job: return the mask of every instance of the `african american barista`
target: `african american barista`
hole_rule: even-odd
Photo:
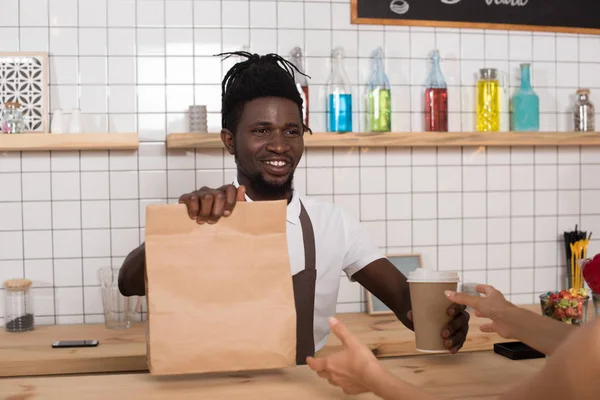
[[[404,325],[413,330],[409,289],[405,276],[370,242],[367,234],[356,219],[348,215],[340,206],[300,195],[293,185],[294,172],[304,152],[304,132],[312,132],[303,124],[302,111],[303,101],[294,82],[295,66],[276,54],[258,55],[245,52],[233,52],[225,55],[246,57],[245,61],[235,64],[227,73],[222,84],[222,124],[221,139],[227,151],[234,156],[237,168],[237,177],[233,183],[216,188],[205,187],[181,196],[179,202],[187,205],[189,216],[200,224],[206,223],[213,224],[232,213],[237,201],[287,200],[287,236],[297,315],[297,363],[302,364],[325,344],[330,329],[327,319],[335,314],[341,271],[351,280],[358,282],[390,308]],[[119,278],[120,292],[127,296],[145,294],[145,248],[143,244],[128,255],[123,264]],[[461,305],[454,304],[447,309],[452,321],[440,329],[446,347],[454,354],[461,348],[467,336],[469,316]]]

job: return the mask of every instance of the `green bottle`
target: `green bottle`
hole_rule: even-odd
[[[390,84],[384,70],[383,61],[383,52],[381,48],[377,48],[373,53],[373,71],[369,83],[367,101],[367,123],[368,129],[372,132],[391,132],[391,97]]]

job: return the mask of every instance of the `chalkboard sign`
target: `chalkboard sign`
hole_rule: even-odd
[[[596,34],[600,34],[600,0],[352,0],[352,24],[373,24],[442,27],[539,31]]]

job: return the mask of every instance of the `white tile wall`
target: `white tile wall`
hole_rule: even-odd
[[[231,181],[236,169],[230,157],[219,150],[167,151],[163,143],[168,132],[186,131],[185,111],[190,103],[208,105],[210,131],[220,129],[220,82],[232,61],[223,62],[212,54],[249,47],[256,52],[278,52],[285,55],[296,45],[304,49],[308,74],[312,76],[310,94],[311,128],[316,132],[325,130],[324,95],[330,49],[343,45],[347,54],[346,67],[355,95],[355,130],[362,129],[364,108],[358,97],[370,75],[370,52],[377,46],[384,47],[387,72],[393,88],[393,131],[418,131],[423,128],[421,95],[428,68],[427,56],[434,46],[440,49],[450,97],[450,130],[473,131],[476,71],[483,66],[498,67],[508,79],[510,93],[519,85],[519,62],[533,62],[533,83],[541,98],[542,130],[571,130],[570,105],[578,85],[591,86],[593,102],[600,103],[600,37],[541,33],[351,25],[349,0],[96,0],[3,0],[0,16],[1,50],[50,51],[50,109],[62,108],[68,116],[73,107],[83,108],[86,131],[140,132],[142,143],[138,152],[97,151],[84,152],[0,153],[0,280],[24,276],[34,279],[38,323],[98,322],[102,320],[97,268],[109,265],[119,266],[129,251],[143,240],[145,205],[175,201],[183,193],[204,185],[215,186]],[[308,149],[297,172],[296,187],[303,193],[336,202],[360,219],[376,244],[389,253],[420,252],[426,267],[461,271],[463,280],[492,283],[517,302],[533,302],[536,294],[561,286],[564,257],[560,234],[576,225],[600,234],[600,151],[596,148],[467,148],[457,149]],[[365,310],[365,297],[359,286],[342,278],[338,312]],[[589,253],[600,251],[600,240],[592,240]]]

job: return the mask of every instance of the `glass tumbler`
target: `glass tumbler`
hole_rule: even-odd
[[[34,330],[34,306],[33,297],[30,290],[33,281],[27,279],[12,279],[4,282],[5,291],[4,305],[5,303],[5,330],[9,332],[22,332]]]
[[[479,297],[482,295],[476,290],[477,284],[478,283],[463,283],[462,286],[461,291],[466,294],[472,296]],[[466,307],[466,311],[470,312],[474,312],[475,310],[470,307]]]
[[[104,267],[99,269],[99,278],[101,285],[105,324],[108,329],[125,329],[130,328],[136,308],[137,302],[137,296],[126,297],[121,294],[118,285],[119,268]]]

